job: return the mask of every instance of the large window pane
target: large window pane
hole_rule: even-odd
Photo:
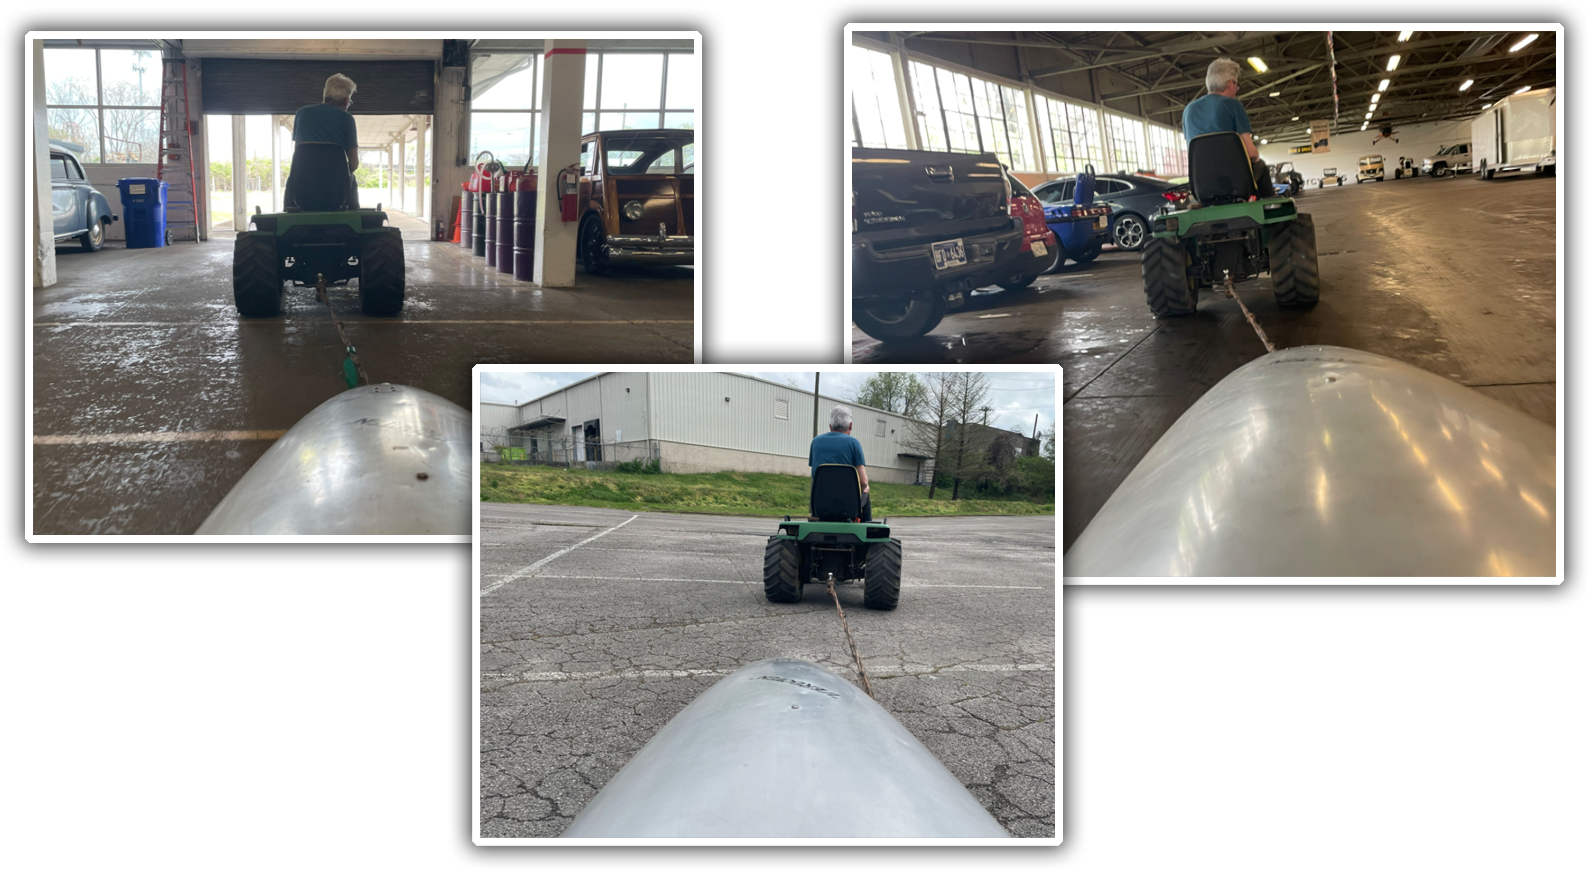
[[[472,115],[470,157],[476,156],[482,151],[488,150],[507,168],[521,168],[525,162],[530,161],[533,153],[533,130],[537,113],[477,113]]]
[[[1010,141],[1011,169],[1022,171],[1033,171],[1037,170],[1027,122],[1027,114],[1024,89],[1007,86],[1001,86],[1003,100],[1004,118]]]
[[[698,57],[693,54],[675,53],[668,56],[666,99],[665,107],[669,109],[695,109],[699,108],[700,76]]]
[[[232,116],[207,114],[203,117],[206,134],[206,153],[208,160],[206,204],[209,212],[211,230],[230,229],[233,219],[232,176]]]
[[[49,128],[49,137],[75,145],[82,161],[90,163],[101,162],[97,112],[91,109],[57,108],[48,110]]]
[[[158,159],[159,110],[148,110],[107,108],[102,111],[105,156],[102,161],[108,164],[156,164]]]
[[[857,127],[855,133],[858,146],[902,149],[907,146],[898,94],[894,77],[892,58],[886,53],[850,46],[850,75],[853,88],[851,96]]]
[[[659,109],[661,105],[661,78],[662,58],[660,54],[629,55],[608,53],[604,55],[599,110],[624,109]],[[603,129],[612,127],[603,121]]]
[[[162,68],[159,53],[152,48],[135,50],[115,49],[101,49],[100,65],[103,82],[103,104],[109,106],[158,106]]]
[[[943,152],[949,149],[934,68],[919,62],[910,62],[910,85],[915,104],[920,134],[924,141],[922,149]]]
[[[493,56],[488,67],[476,68],[472,107],[481,110],[489,109],[528,110],[537,108],[536,79],[536,56]]]
[[[974,105],[974,100],[969,77],[942,69],[936,69],[937,81],[942,102],[949,149],[958,152],[981,153],[987,148],[980,141]]]
[[[95,65],[95,49],[45,49],[46,105],[97,105],[97,77]]]
[[[600,116],[601,127],[603,131],[645,129],[655,129],[660,127],[660,114],[655,112],[615,112],[608,110],[602,112]]]
[[[1106,118],[1112,146],[1112,155],[1110,159],[1111,170],[1118,172],[1135,172],[1146,166],[1143,127],[1141,121],[1110,114]]]
[[[584,110],[597,110],[597,87],[601,66],[601,55],[597,53],[591,53],[586,56],[584,72]]]
[[[680,112],[668,111],[664,116],[663,127],[673,129],[685,129],[692,130],[694,126],[694,111]]]
[[[583,114],[583,121],[581,130],[581,134],[588,134],[596,131],[596,114],[588,112]]]

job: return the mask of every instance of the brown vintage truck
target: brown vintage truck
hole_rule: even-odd
[[[694,131],[678,129],[599,131],[583,136],[578,200],[579,220],[579,259],[585,271],[597,275],[616,265],[694,265]]]

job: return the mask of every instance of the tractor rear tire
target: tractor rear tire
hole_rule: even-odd
[[[1148,305],[1154,317],[1163,318],[1195,315],[1197,299],[1188,271],[1188,260],[1183,242],[1176,238],[1154,238],[1147,242],[1143,250],[1142,263],[1143,279]]]
[[[270,318],[280,314],[284,304],[284,295],[274,235],[239,232],[236,237],[234,248],[233,277],[234,301],[239,314],[251,318]]]
[[[398,314],[402,309],[405,296],[405,262],[400,229],[387,227],[365,236],[359,260],[360,267],[360,305],[364,315],[385,316]]]
[[[1269,253],[1272,281],[1276,301],[1280,307],[1308,308],[1316,305],[1320,295],[1320,272],[1313,220],[1310,214],[1298,214],[1295,220],[1277,225],[1270,242]]]
[[[897,539],[890,539],[885,543],[875,543],[870,546],[866,557],[864,584],[864,604],[866,608],[878,610],[895,610],[899,602],[901,581],[901,542]]]
[[[764,561],[764,588],[767,599],[775,603],[798,603],[802,597],[803,583],[799,565],[799,547],[796,540],[774,536],[768,539]]]

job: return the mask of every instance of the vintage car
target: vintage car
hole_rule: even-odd
[[[56,242],[76,238],[84,251],[95,252],[103,247],[107,225],[120,220],[119,216],[111,212],[109,201],[86,178],[76,154],[64,142],[53,140],[50,155],[54,236]]]
[[[1385,178],[1384,159],[1383,155],[1374,154],[1360,157],[1358,164],[1357,182],[1375,181],[1382,182]]]
[[[579,259],[586,273],[601,274],[616,265],[694,265],[694,134],[693,130],[657,129],[595,132],[583,136],[579,190]]]
[[[1343,186],[1345,182],[1345,177],[1339,174],[1337,168],[1331,167],[1323,169],[1319,184],[1320,188],[1331,184],[1339,186]]]

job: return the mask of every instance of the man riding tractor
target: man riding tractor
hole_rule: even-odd
[[[291,167],[285,190],[286,210],[323,211],[358,208],[358,189],[353,174],[359,166],[357,128],[353,117],[348,111],[357,85],[349,78],[339,73],[328,78],[324,86],[322,103],[303,107],[296,112],[293,129],[294,150]]]
[[[868,522],[872,520],[869,487],[862,445],[852,437],[852,413],[847,407],[840,405],[832,409],[829,420],[830,431],[813,439],[810,446],[809,460],[813,480],[820,466],[831,464],[853,466],[858,476],[861,499],[861,520]]]
[[[1196,98],[1186,106],[1183,113],[1184,133],[1187,144],[1200,135],[1218,132],[1234,132],[1239,134],[1255,175],[1258,199],[1272,197],[1275,193],[1267,165],[1260,157],[1245,108],[1235,97],[1239,87],[1240,64],[1229,58],[1219,58],[1209,65],[1205,82],[1209,94]]]

